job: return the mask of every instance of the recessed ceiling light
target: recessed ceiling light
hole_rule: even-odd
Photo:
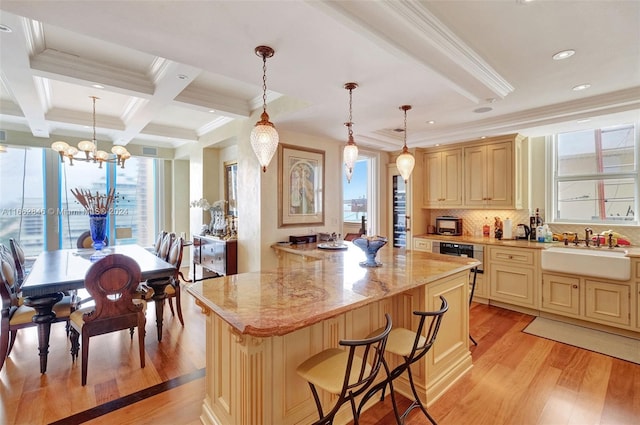
[[[575,50],[569,49],[568,50],[564,50],[556,53],[551,57],[555,60],[561,60],[566,59],[574,55],[575,54]]]
[[[441,145],[438,143],[437,142],[434,146],[438,147],[439,146]]]
[[[435,121],[434,120],[431,120],[427,121],[427,124],[435,124]]]
[[[587,83],[583,84],[581,84],[573,87],[572,90],[575,91],[579,91],[587,89],[591,87],[591,85]]]
[[[178,73],[177,78],[181,80],[186,80],[190,78],[187,75],[183,74],[179,74]]]
[[[216,111],[213,109],[211,109],[207,112],[211,113],[215,113]]]
[[[492,111],[493,108],[489,107],[479,107],[481,108],[474,109],[473,112],[478,113],[485,113],[491,111]]]
[[[0,24],[0,32],[11,33],[13,29],[8,26],[3,24]]]
[[[591,119],[587,118],[585,119],[581,119],[577,120],[577,123],[585,123],[591,121]]]
[[[92,87],[99,89],[104,89],[104,86],[103,86],[99,84],[92,84]]]
[[[482,136],[479,138],[483,139],[486,139],[486,136]]]

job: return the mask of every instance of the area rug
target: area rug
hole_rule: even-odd
[[[537,317],[522,331],[526,333],[599,353],[631,362],[640,364],[640,340],[591,329],[540,317]]]

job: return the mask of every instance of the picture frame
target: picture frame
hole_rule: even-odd
[[[284,144],[280,144],[278,148],[278,228],[287,227],[317,225],[324,225],[324,189],[325,151]]]
[[[226,215],[236,217],[238,216],[237,205],[237,167],[238,166],[237,161],[228,161],[224,163],[224,199],[225,199],[227,208]]]

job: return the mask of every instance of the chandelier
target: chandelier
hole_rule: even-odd
[[[413,170],[415,163],[415,158],[408,150],[406,142],[407,136],[407,111],[411,109],[411,105],[404,105],[399,108],[404,111],[404,145],[401,154],[397,157],[396,161],[396,165],[402,177],[406,184]]]
[[[59,154],[62,163],[65,157],[69,159],[70,165],[73,165],[73,160],[80,161],[98,163],[101,169],[104,162],[116,162],[119,167],[124,168],[125,161],[131,157],[131,155],[124,146],[118,145],[114,145],[111,150],[113,156],[105,151],[98,150],[96,136],[96,116],[95,107],[98,97],[94,96],[90,96],[93,102],[93,136],[92,140],[84,140],[79,142],[77,148],[63,141],[56,141],[52,143],[51,148]],[[84,152],[85,156],[74,156],[81,151]]]
[[[345,167],[345,171],[348,183],[350,183],[355,163],[358,157],[358,148],[354,140],[352,126],[353,126],[352,117],[352,91],[359,86],[354,82],[344,84],[345,89],[349,90],[349,120],[344,124],[348,129],[348,140],[343,151],[343,156]]]
[[[271,47],[265,46],[259,46],[255,48],[256,55],[261,56],[263,60],[263,110],[260,121],[257,122],[251,133],[250,139],[252,148],[262,168],[263,172],[266,172],[267,167],[271,160],[278,146],[279,136],[273,124],[269,121],[269,117],[266,110],[266,59],[274,56],[274,51]]]

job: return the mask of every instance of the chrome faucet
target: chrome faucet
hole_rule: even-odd
[[[574,239],[573,241],[575,246],[578,246],[579,242],[578,233],[576,232],[574,232]]]
[[[611,250],[612,249],[614,248],[613,239],[613,233],[609,233],[608,236],[608,246]]]
[[[589,248],[589,244],[590,238],[592,236],[593,232],[591,228],[585,228],[585,246]]]

